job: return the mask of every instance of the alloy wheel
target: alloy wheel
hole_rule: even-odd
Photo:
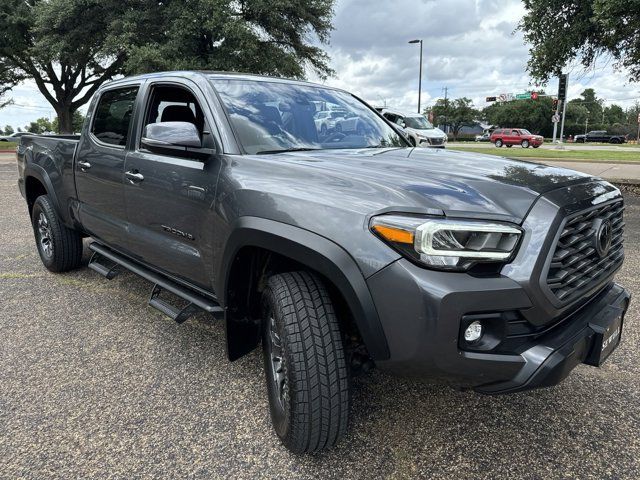
[[[283,412],[287,403],[289,394],[286,373],[286,360],[284,356],[284,351],[281,337],[278,332],[274,316],[271,313],[268,320],[269,324],[268,329],[267,344],[268,352],[271,363],[271,381],[278,399],[279,406]]]
[[[41,212],[38,218],[37,224],[39,241],[41,249],[43,253],[47,258],[51,258],[53,255],[53,250],[54,248],[53,243],[51,226],[47,218],[43,212]]]

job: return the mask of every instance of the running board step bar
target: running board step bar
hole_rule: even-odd
[[[94,253],[89,264],[90,268],[109,279],[113,278],[119,272],[117,267],[122,267],[146,279],[154,284],[149,301],[150,305],[179,323],[182,323],[201,309],[219,318],[225,311],[214,299],[208,298],[169,279],[164,276],[137,263],[94,241],[88,246]],[[188,302],[185,307],[177,307],[160,298],[160,293],[165,290]]]
[[[193,303],[189,303],[181,309],[168,303],[159,297],[160,293],[163,291],[163,287],[155,283],[151,293],[148,304],[171,318],[179,324],[185,322],[190,317],[198,312],[201,309]]]
[[[93,270],[102,275],[109,280],[113,279],[120,272],[118,268],[119,264],[104,257],[98,252],[94,251],[89,262],[88,267]],[[103,264],[108,262],[108,265]]]

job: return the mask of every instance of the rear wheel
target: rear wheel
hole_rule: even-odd
[[[495,146],[499,148],[501,148],[503,144],[503,141],[499,139],[498,138],[495,142]]]
[[[74,269],[80,266],[83,248],[81,235],[74,230],[68,228],[64,225],[56,212],[52,202],[46,194],[37,198],[32,209],[32,224],[39,254],[44,266],[52,272],[62,272]]]
[[[522,148],[529,148],[529,141],[525,139],[521,143]]]
[[[348,421],[350,394],[348,372],[339,324],[327,291],[318,277],[307,272],[294,272],[275,275],[269,278],[262,297],[263,338],[263,354],[272,422],[277,434],[287,448],[296,453],[314,452],[332,447],[346,432]]]

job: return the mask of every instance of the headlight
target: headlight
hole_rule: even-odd
[[[516,250],[522,232],[516,226],[495,222],[468,220],[450,220],[442,218],[426,219],[422,217],[395,215],[382,215],[371,219],[370,230],[388,244],[406,256],[429,267],[438,269],[464,271],[479,262],[506,263],[511,260]]]

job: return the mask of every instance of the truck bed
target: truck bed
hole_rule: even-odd
[[[18,182],[21,193],[25,196],[25,172],[28,171],[30,175],[36,178],[46,187],[48,192],[57,192],[58,197],[55,201],[62,201],[64,205],[68,205],[69,199],[75,197],[75,184],[73,176],[73,167],[75,151],[80,139],[80,135],[26,135],[21,137],[16,151],[19,176]]]

